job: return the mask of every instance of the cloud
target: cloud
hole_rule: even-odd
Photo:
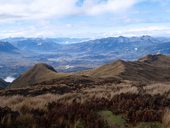
[[[93,15],[107,13],[116,13],[121,12],[127,9],[137,3],[140,0],[136,1],[138,0],[108,0],[104,2],[100,2],[99,0],[85,0],[83,7],[85,13],[88,14]]]
[[[80,4],[80,0],[5,0],[0,0],[0,20],[12,18],[10,19],[20,19],[18,20],[25,19],[37,19],[55,17],[61,17],[71,15],[97,15],[105,13],[113,13],[120,12],[127,9],[132,6],[140,0],[84,0],[81,2],[81,6],[78,6],[78,1]]]
[[[165,3],[160,0],[108,0],[0,0],[0,22],[1,28],[0,37],[19,36],[24,36],[28,37],[35,36],[44,36],[48,37],[65,36],[83,37],[98,36],[104,36],[127,35],[139,35],[146,34],[153,35],[166,34],[168,35],[170,31],[170,26],[165,25],[165,23],[169,17],[165,18],[161,18],[162,14],[156,13],[155,10],[158,10],[158,13],[161,9],[161,2],[164,4],[170,0],[165,0]],[[159,5],[152,8],[150,8],[153,3]],[[144,10],[143,6],[149,6],[149,9]],[[168,8],[165,8],[167,12],[169,12]],[[160,26],[159,22],[163,23]],[[154,25],[154,23],[159,25]],[[142,3],[142,6],[139,5]],[[147,24],[148,26],[143,25]]]
[[[11,16],[11,18],[22,19],[33,19],[46,18],[54,16],[63,16],[73,14],[75,10],[75,6],[76,0],[39,0],[7,0],[9,1],[0,0],[0,17],[1,19],[7,17]]]
[[[14,81],[16,79],[13,77],[9,76],[4,79],[6,82],[10,82],[10,83]]]
[[[144,35],[159,36],[169,36],[170,32],[170,25],[163,26],[165,25],[163,24],[151,25],[150,23],[150,25],[134,26],[130,26],[122,28],[120,28],[111,33],[110,36],[118,36],[122,35],[125,36],[140,36]]]

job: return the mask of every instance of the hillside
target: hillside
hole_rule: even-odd
[[[138,61],[142,63],[151,64],[149,65],[160,67],[170,67],[170,56],[162,55],[163,54],[158,54],[156,55],[148,55],[144,57],[139,59]]]
[[[37,64],[29,70],[28,71],[24,73],[14,81],[11,85],[11,87],[22,87],[31,86],[37,83],[41,83],[42,82],[47,81],[60,77],[62,77],[64,74],[57,73],[54,68],[46,64],[40,63],[42,64]]]
[[[166,81],[170,81],[170,58],[169,56],[161,55],[149,55],[147,56],[142,58],[137,61],[129,62],[131,61],[125,61],[119,60],[110,64],[106,64],[106,65],[100,67],[93,70],[85,71],[79,73],[82,74],[95,77],[117,77],[123,79],[121,80],[139,81],[160,81],[164,82]]]

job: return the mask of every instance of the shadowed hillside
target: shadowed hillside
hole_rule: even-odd
[[[0,89],[3,88],[7,87],[9,84],[3,80],[1,78],[0,81]]]
[[[152,66],[163,67],[170,67],[170,57],[165,55],[159,54],[157,55],[148,55],[140,59],[139,58],[139,62],[141,62],[152,65]]]

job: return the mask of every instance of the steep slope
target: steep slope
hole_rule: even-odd
[[[56,72],[54,68],[46,64],[40,63],[42,64],[37,64],[29,70],[28,71],[24,73],[11,84],[11,87],[22,87],[31,86],[37,83],[41,83],[42,82],[47,81],[60,77],[64,76],[66,74],[61,74]]]
[[[9,84],[3,80],[1,78],[0,81],[0,89],[2,89],[8,86]]]

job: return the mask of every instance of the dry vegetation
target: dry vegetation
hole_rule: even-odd
[[[170,83],[155,83],[151,84],[143,88],[147,91],[147,93],[155,95],[155,94],[159,94],[164,95],[165,94],[169,94],[170,90]]]
[[[164,128],[170,128],[170,109],[166,109],[164,113],[163,119],[162,120]]]
[[[168,128],[169,118],[169,112],[166,112],[162,121],[162,116],[166,107],[170,109],[170,99],[168,98],[169,88],[168,83],[160,84],[155,84],[155,83],[148,85],[137,83],[131,83],[126,81],[118,84],[112,83],[103,84],[99,85],[85,85],[87,86],[76,85],[78,87],[74,87],[71,85],[60,85],[68,88],[64,92],[62,87],[61,89],[59,85],[45,86],[35,86],[31,88],[25,88],[25,90],[31,89],[28,92],[23,89],[11,89],[13,90],[7,89],[0,93],[1,110],[6,112],[6,114],[0,118],[3,128],[11,128],[12,125],[15,128],[21,127],[28,128],[79,128],[75,125],[83,125],[83,128],[105,128],[109,127],[105,121],[97,115],[98,112],[104,110],[108,110],[115,114],[121,114],[126,120],[127,124],[133,124],[128,127],[135,125],[139,122],[144,122],[153,121],[163,122],[166,128]],[[25,92],[24,95],[18,93],[18,95],[10,93],[9,92],[14,92],[17,90],[21,90],[17,92]],[[44,88],[47,90],[43,93],[36,93],[41,90],[43,92]],[[4,107],[8,107],[4,111]],[[55,88],[58,93],[56,93]]]
[[[107,127],[106,122],[97,115],[98,112],[104,110],[108,110],[116,114],[122,114],[128,123],[135,124],[139,122],[157,121],[161,122],[162,115],[165,107],[169,107],[170,101],[164,97],[159,95],[155,96],[148,95],[130,94],[125,94],[115,95],[112,99],[106,98],[94,98],[89,100],[82,103],[79,102],[79,97],[74,97],[70,103],[67,103],[62,99],[55,98],[59,96],[49,95],[33,97],[21,97],[17,96],[10,99],[12,100],[7,102],[3,101],[4,106],[8,106],[12,109],[6,108],[0,108],[1,112],[1,124],[4,128],[13,126],[14,128],[20,126],[27,128],[39,127],[44,128],[65,128],[67,127],[72,128],[76,125],[77,121],[81,120],[86,128],[102,128]],[[164,124],[167,125],[167,118],[165,114],[164,120]],[[1,97],[1,100],[10,100],[6,97]]]
[[[34,97],[25,97],[20,95],[14,96],[4,96],[0,97],[1,104],[0,105],[1,107],[5,107],[7,106],[13,110],[15,111],[19,111],[21,108],[25,106],[31,109],[45,109],[45,105],[51,102],[56,102],[58,99],[58,95],[50,94],[44,94],[46,95],[42,95]]]

